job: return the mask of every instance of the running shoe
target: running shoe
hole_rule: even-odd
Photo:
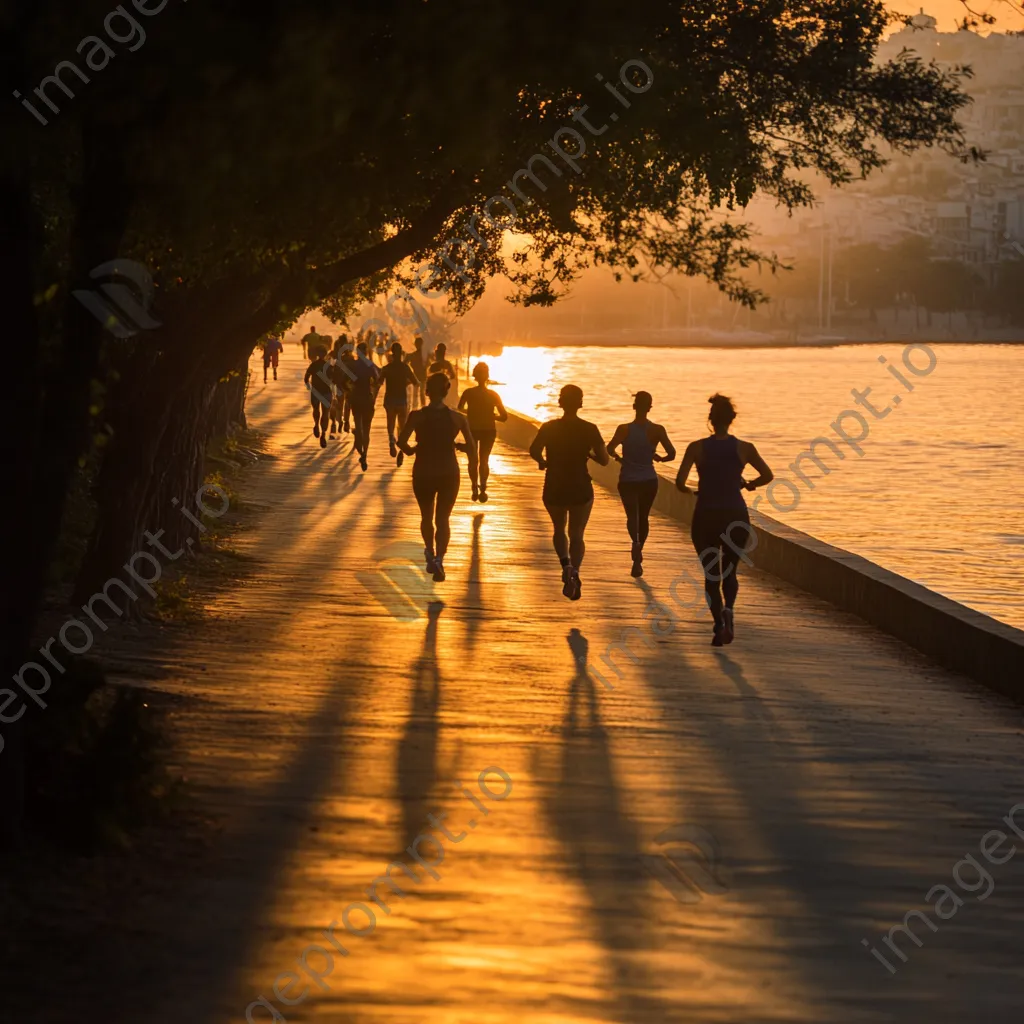
[[[425,548],[424,551],[424,555],[426,570],[427,574],[432,574],[434,570],[435,557],[431,551]]]
[[[362,454],[359,459],[361,470],[365,472],[368,467],[366,455]]]
[[[389,441],[390,456],[393,458],[396,458],[398,451],[396,445],[393,441]]]
[[[403,450],[399,450],[397,455],[396,462],[396,466],[400,468],[404,462],[405,454]]]
[[[631,569],[631,576],[634,578],[638,578],[643,576],[642,562],[639,560],[634,560]]]
[[[579,579],[577,570],[571,565],[564,567],[562,571],[563,587],[563,595],[571,600],[578,600],[579,596]]]
[[[723,644],[732,644],[734,637],[734,613],[733,609],[728,607],[723,609],[722,618],[723,618],[722,639]]]
[[[327,448],[327,437],[324,435],[320,435],[320,448]]]
[[[479,492],[477,484],[472,484],[471,500],[475,502],[479,500]]]
[[[721,629],[716,628],[714,632],[712,641],[710,646],[719,647],[723,646],[723,633]]]
[[[319,426],[315,424],[313,429],[313,433],[314,437],[319,437],[320,435],[320,431]]]
[[[570,596],[570,600],[577,601],[581,599],[581,581],[578,570],[573,569],[573,591]]]
[[[432,577],[435,582],[441,582],[445,581],[446,577],[441,558],[434,558]]]
[[[488,495],[485,490],[481,490],[479,496],[479,501],[482,503],[486,503],[488,500]]]

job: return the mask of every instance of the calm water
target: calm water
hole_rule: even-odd
[[[653,419],[665,424],[681,455],[685,443],[706,434],[707,398],[716,390],[731,396],[737,407],[736,435],[754,442],[779,478],[791,479],[799,489],[799,501],[785,484],[773,492],[777,503],[794,509],[781,512],[762,499],[758,510],[849,550],[1014,626],[1024,628],[1024,492],[1024,414],[1020,402],[1024,376],[1024,346],[934,345],[935,368],[925,377],[914,377],[902,364],[903,345],[879,343],[826,349],[743,350],[612,348],[511,348],[487,360],[508,407],[542,420],[557,414],[557,388],[572,381],[585,392],[584,417],[596,421],[608,439],[617,423],[631,419],[631,393],[644,388],[654,395]],[[846,408],[860,411],[869,423],[861,457],[842,444],[843,462],[822,447],[818,452],[833,469],[825,478],[810,462],[802,464],[813,490],[788,468],[814,436],[836,437],[830,426]],[[850,390],[871,387],[869,399],[880,411],[901,395],[889,414],[877,420],[854,404]],[[878,362],[882,355],[915,386],[910,393]],[[927,353],[918,351],[911,355],[919,369],[927,369]],[[861,427],[849,416],[844,427],[855,438]],[[659,468],[673,478],[679,461]]]

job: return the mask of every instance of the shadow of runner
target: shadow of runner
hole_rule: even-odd
[[[401,803],[403,822],[403,852],[426,827],[427,815],[431,809],[428,802],[437,780],[437,760],[439,725],[438,715],[441,679],[437,656],[437,637],[438,619],[445,605],[440,601],[431,601],[427,608],[428,618],[422,652],[414,668],[411,706],[405,729],[399,741],[397,759],[398,796]]]
[[[742,667],[723,651],[716,651],[715,660],[727,677],[732,681],[744,703],[744,712],[760,726],[769,740],[773,741],[778,740],[775,719],[756,688],[749,683],[744,674]]]
[[[159,938],[136,934],[118,934],[98,962],[118,977],[114,1016],[119,1020],[164,1024],[184,1020],[200,1024],[219,1024],[227,1019],[244,1019],[244,1007],[260,993],[242,980],[254,955],[275,931],[272,909],[290,860],[303,843],[319,801],[348,771],[346,738],[356,697],[348,679],[334,678],[318,709],[304,720],[293,760],[250,808],[245,822],[219,850],[195,880],[181,889],[173,906],[164,906],[162,916],[150,925]],[[274,716],[268,716],[263,738],[268,744],[278,740]],[[182,981],[181,966],[187,966],[187,985]],[[278,970],[288,967],[289,957],[283,957]],[[251,730],[248,738],[258,742],[260,737]],[[264,987],[272,981],[273,973],[262,981]]]
[[[467,654],[472,656],[477,644],[484,615],[484,605],[481,572],[481,552],[480,533],[485,513],[478,512],[473,515],[470,561],[465,592],[465,606],[463,610],[465,621]]]
[[[587,891],[596,928],[596,937],[607,953],[614,981],[615,1019],[624,1021],[669,1020],[669,1007],[654,993],[656,985],[645,962],[652,945],[652,926],[646,919],[645,899],[649,890],[640,866],[641,846],[636,828],[620,805],[619,789],[613,771],[607,733],[601,721],[595,683],[587,669],[588,641],[578,629],[572,628],[567,639],[577,667],[570,686],[563,727],[559,769],[554,786],[541,783],[542,799],[553,832],[567,852],[568,866]]]
[[[777,977],[779,986],[803,985],[808,1006],[818,1019],[863,1020],[866,1007],[860,1000],[866,963],[856,957],[862,931],[858,923],[868,917],[872,900],[902,871],[901,885],[914,892],[911,865],[869,862],[856,851],[856,822],[834,823],[820,813],[817,771],[767,709],[737,660],[718,648],[711,653],[713,668],[685,649],[688,633],[682,630],[644,654],[639,670],[665,721],[682,721],[694,740],[686,755],[665,763],[681,796],[678,821],[698,821],[717,834],[735,871],[735,896],[773,920],[772,944],[792,958],[793,950],[801,952],[789,978]],[[736,973],[765,970],[770,960],[752,935],[752,946],[720,944],[712,959]],[[892,1006],[870,1006],[872,1021],[895,1020]],[[713,678],[719,670],[739,692],[726,697]],[[737,808],[728,818],[723,815],[724,793]],[[701,774],[717,780],[714,786],[692,784]],[[743,701],[741,714],[727,713],[734,700]],[[747,1009],[745,1021],[766,1020]],[[687,758],[699,757],[699,765],[689,766]],[[736,819],[745,822],[742,833],[735,828]]]

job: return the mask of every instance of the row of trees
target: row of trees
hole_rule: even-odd
[[[427,260],[474,211],[538,151],[586,104],[590,124],[610,126],[587,136],[581,174],[525,180],[535,202],[520,208],[516,227],[528,243],[512,252],[497,244],[500,228],[480,221],[476,262],[458,273],[439,262],[432,285],[459,311],[472,303],[491,274],[506,274],[523,302],[554,302],[584,262],[600,263],[632,277],[673,269],[705,277],[750,303],[738,271],[759,261],[742,226],[722,222],[715,211],[743,205],[758,191],[794,206],[810,197],[801,173],[812,167],[839,185],[880,165],[884,146],[904,151],[931,144],[966,158],[956,114],[965,101],[958,74],[905,58],[877,67],[871,58],[889,16],[875,0],[640,0],[634,3],[510,0],[376,0],[371,4],[340,4],[333,0],[217,0],[167,6],[142,0],[124,5],[147,32],[145,46],[116,49],[99,72],[81,56],[46,86],[58,62],[105,23],[109,0],[41,0],[0,11],[0,47],[9,85],[48,111],[42,93],[61,108],[45,126],[15,99],[5,100],[0,183],[7,387],[2,409],[10,499],[4,506],[2,671],[9,678],[27,658],[70,481],[100,436],[96,523],[76,588],[81,599],[118,571],[146,531],[164,527],[173,546],[190,527],[169,501],[196,492],[220,380],[243,365],[257,338],[327,300],[340,315],[402,278],[411,261]],[[96,286],[89,271],[115,257],[143,263],[156,280],[155,329],[115,339],[72,294]],[[653,87],[626,109],[596,78],[613,83],[628,60],[642,60],[653,70]],[[0,756],[8,802],[16,797],[16,742]]]

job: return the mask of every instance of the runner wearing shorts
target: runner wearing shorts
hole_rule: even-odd
[[[313,420],[313,437],[319,437],[322,449],[328,445],[326,435],[332,397],[331,383],[326,362],[326,350],[317,345],[312,351],[312,360],[304,374],[304,384],[310,391]]]
[[[487,388],[489,368],[486,363],[478,362],[472,374],[478,385],[465,390],[459,400],[458,409],[467,411],[469,425],[478,448],[479,487],[476,475],[471,475],[472,491],[472,500],[484,503],[488,501],[487,486],[490,473],[489,456],[496,439],[496,420],[503,422],[509,418],[499,395]]]
[[[405,453],[397,448],[395,427],[397,422],[398,434],[403,430],[409,413],[408,404],[408,389],[410,385],[418,389],[419,381],[412,369],[402,358],[402,345],[396,341],[391,345],[389,361],[380,371],[385,387],[383,403],[387,419],[387,429],[391,456],[396,459],[397,466],[402,467]]]
[[[541,426],[530,448],[529,454],[545,472],[543,501],[554,527],[553,544],[562,566],[563,595],[572,600],[579,600],[581,593],[579,570],[585,554],[584,532],[593,506],[594,492],[587,465],[591,457],[601,465],[609,465],[609,456],[600,432],[595,424],[579,418],[578,413],[583,403],[583,391],[575,385],[566,385],[561,390],[558,402],[564,414],[560,419],[548,421]]]
[[[279,356],[283,350],[283,346],[279,339],[275,336],[270,336],[264,344],[263,357],[264,383],[267,383],[267,374],[268,368],[273,367],[273,379],[277,380],[277,373],[279,362]]]
[[[438,582],[445,580],[443,561],[450,539],[450,516],[458,494],[461,474],[456,454],[455,438],[461,431],[466,443],[459,446],[468,452],[471,476],[476,472],[475,443],[466,417],[444,403],[451,383],[444,374],[435,374],[428,378],[426,385],[428,405],[410,414],[398,440],[398,445],[406,454],[415,455],[412,477],[414,493],[421,512],[421,528],[427,572]],[[411,448],[408,443],[414,432],[417,444]]]

